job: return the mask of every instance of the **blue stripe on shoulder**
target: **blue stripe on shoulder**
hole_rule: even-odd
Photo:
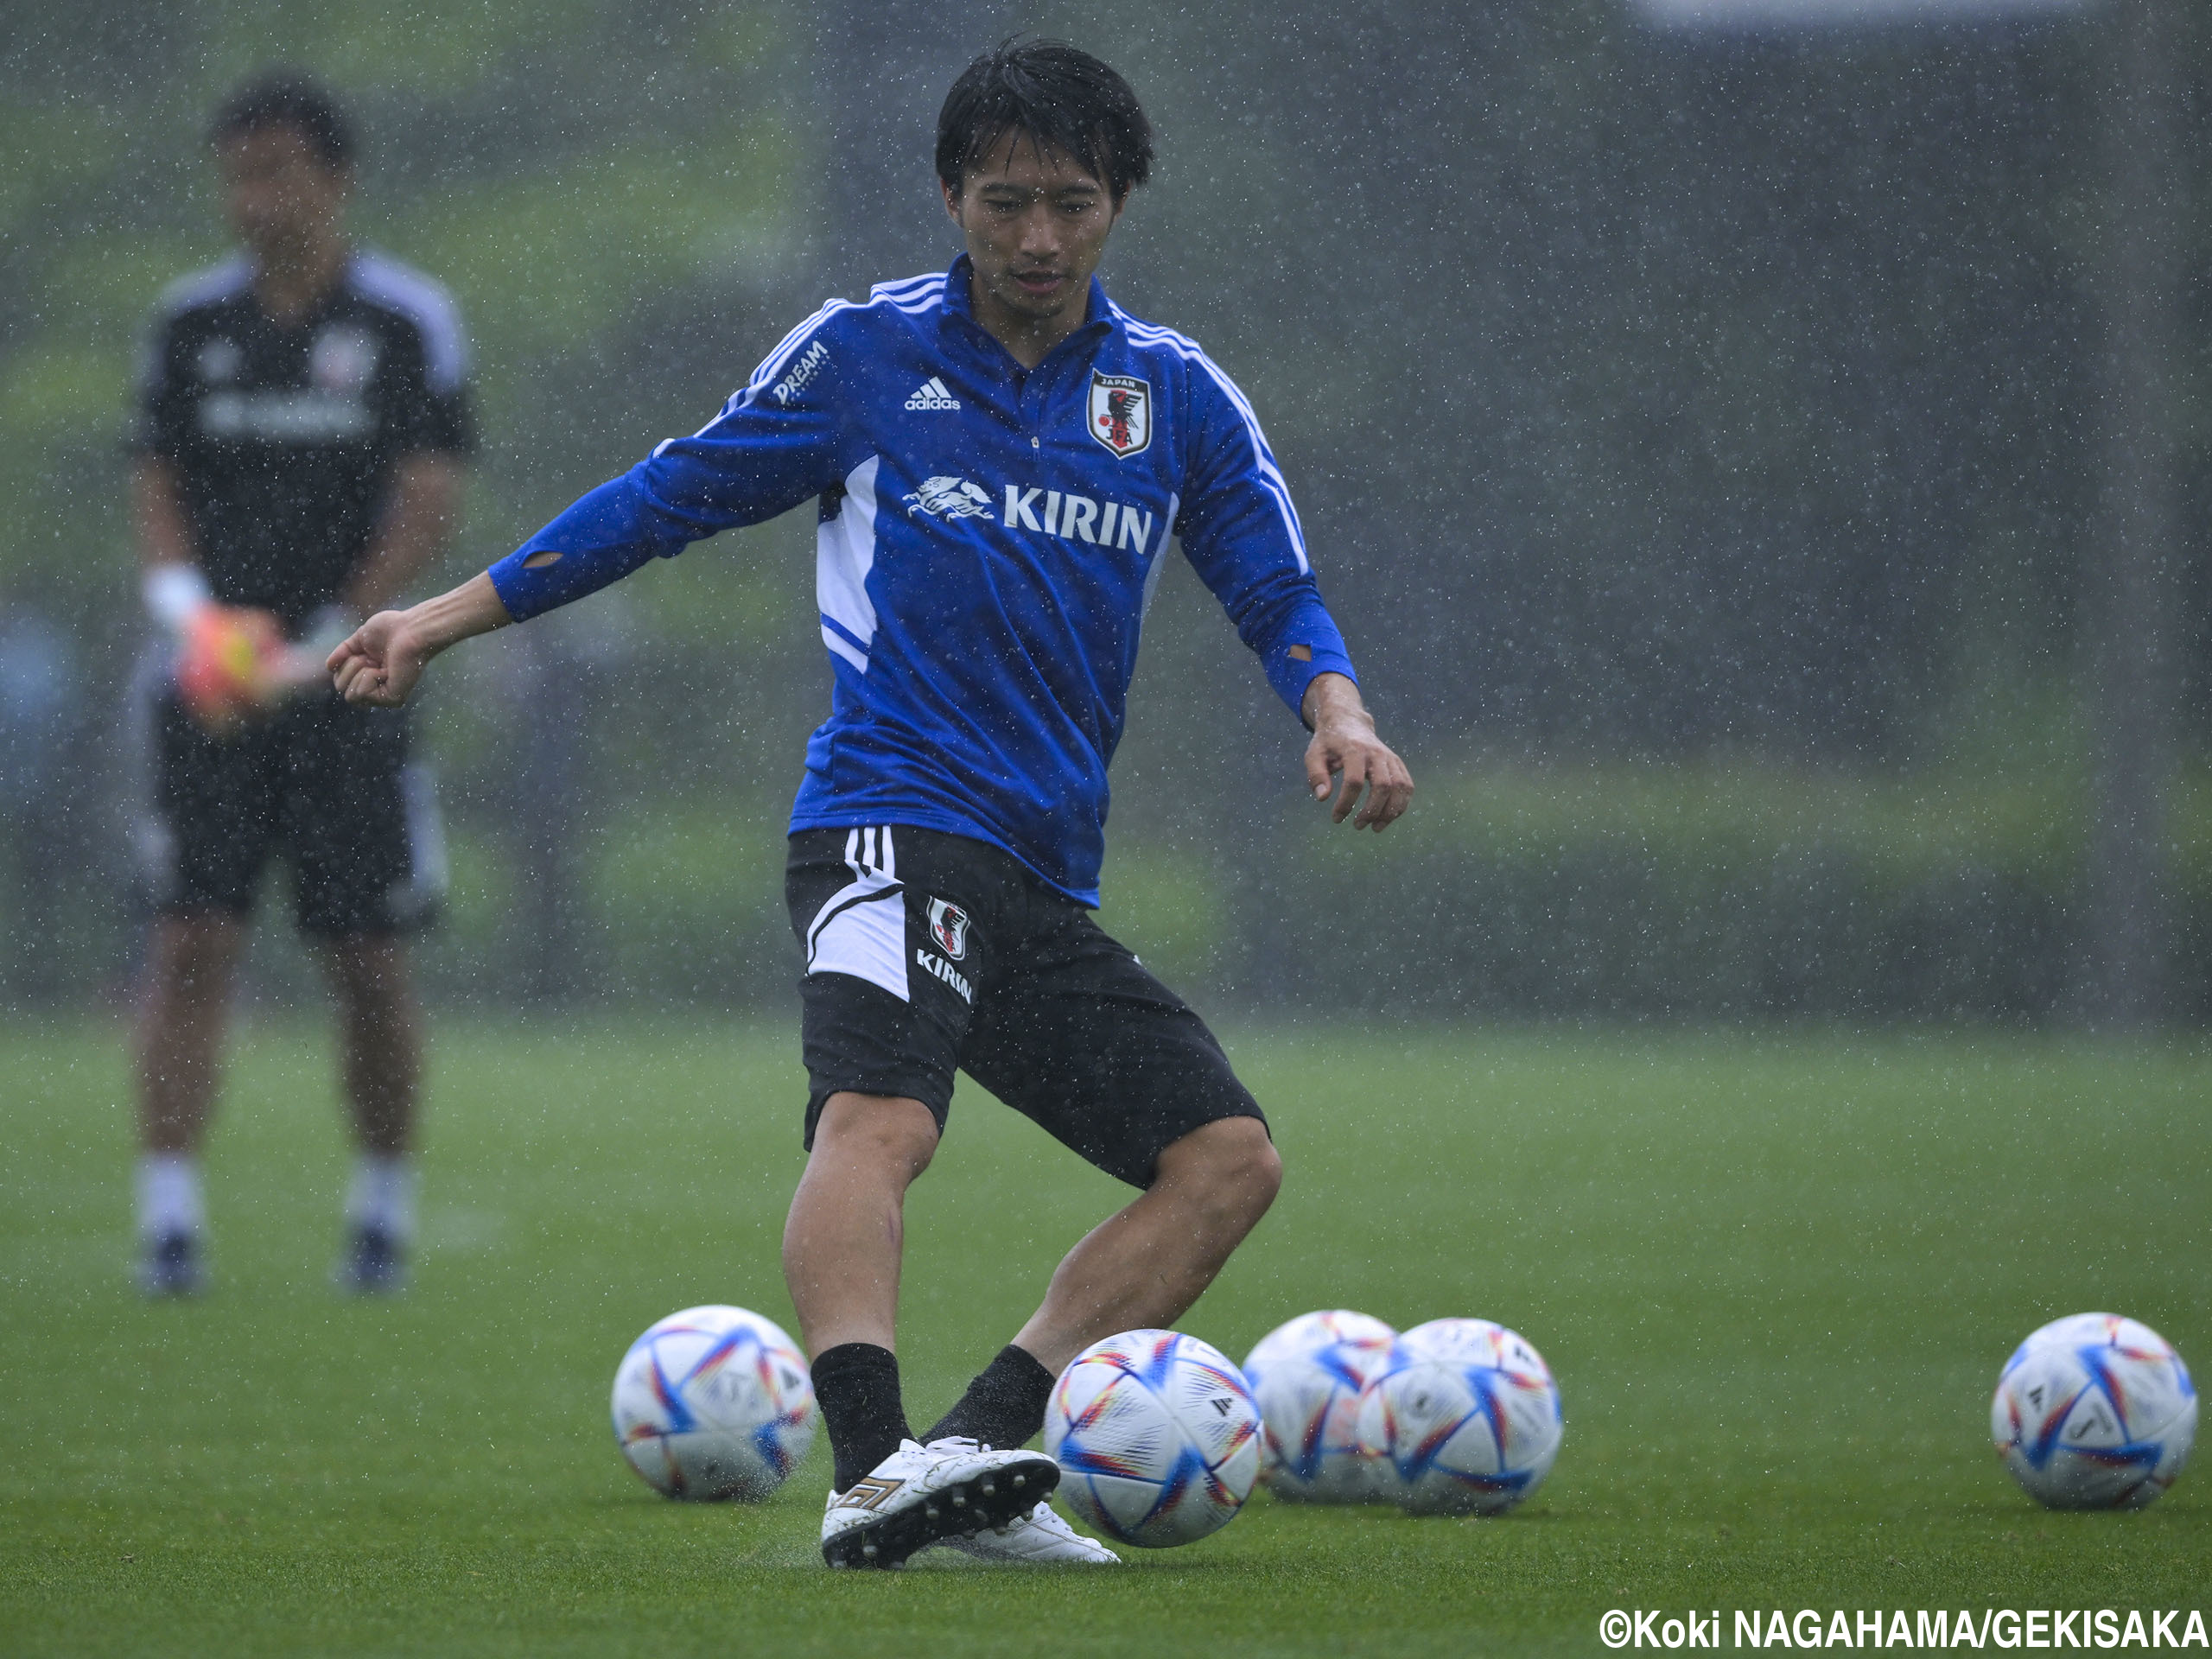
[[[348,283],[359,296],[408,318],[421,332],[429,380],[437,390],[448,392],[459,389],[467,371],[467,353],[458,308],[443,286],[424,274],[383,254],[367,251],[356,256],[348,270]]]

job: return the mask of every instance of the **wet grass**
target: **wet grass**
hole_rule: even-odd
[[[1986,1395],[2010,1346],[2047,1318],[2094,1306],[2136,1314],[2212,1369],[2212,1057],[2201,1047],[2097,1047],[2020,1036],[1878,1039],[1332,1031],[1245,1034],[1231,1049],[1274,1117],[1292,1176],[1278,1210],[1185,1325],[1238,1356],[1279,1319],[1316,1306],[1357,1306],[1405,1325],[1444,1313],[1503,1319],[1543,1349],[1563,1382],[1569,1429],[1555,1474],[1523,1511],[1479,1523],[1255,1503],[1216,1538],[1100,1576],[950,1569],[832,1577],[813,1555],[826,1450],[760,1508],[671,1506],[633,1480],[607,1437],[605,1390],[628,1338],[659,1314],[698,1300],[736,1300],[788,1321],[775,1256],[803,1091],[787,1032],[607,1023],[569,1029],[446,1026],[438,1037],[419,1276],[404,1300],[355,1306],[326,1287],[344,1165],[318,1029],[263,1027],[243,1043],[210,1166],[217,1287],[200,1305],[146,1306],[128,1293],[128,1104],[119,1037],[105,1027],[0,1036],[0,1653],[16,1654],[1119,1652],[1205,1645],[1240,1653],[1592,1651],[1606,1608],[1719,1611],[1724,1646],[1737,1608],[2202,1607],[2212,1560],[2212,1478],[2201,1469],[2139,1516],[2045,1516],[2013,1489],[1986,1449]],[[1118,1190],[968,1086],[941,1157],[912,1201],[904,1361],[917,1421],[925,1420],[1019,1323],[1065,1242],[1117,1203]]]

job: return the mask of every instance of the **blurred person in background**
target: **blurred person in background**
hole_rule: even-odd
[[[69,850],[73,777],[68,753],[82,693],[78,655],[67,634],[33,602],[0,596],[0,822],[11,842],[12,875],[8,929],[16,943],[1,988],[16,1005],[48,1003],[60,986],[59,915]]]
[[[818,620],[835,675],[834,711],[810,743],[788,842],[786,902],[807,956],[802,993],[808,1161],[787,1220],[783,1260],[835,1459],[820,1547],[830,1566],[890,1567],[938,1543],[991,1561],[1114,1563],[1050,1508],[1058,1465],[1021,1447],[1042,1428],[1053,1377],[1088,1344],[1120,1331],[1169,1325],[1194,1302],[1274,1201],[1281,1170],[1262,1114],[1198,1014],[1095,923],[1108,786],[1143,617],[1173,533],[1307,729],[1305,781],[1337,822],[1382,830],[1408,807],[1414,783],[1364,709],[1344,639],[1320,597],[1287,489],[1244,397],[1189,339],[1122,311],[1095,277],[1109,233],[1152,162],[1150,127],[1130,86],[1108,64],[1064,43],[1015,41],[972,62],[943,105],[935,159],[944,205],[968,247],[950,270],[877,285],[863,304],[833,301],[790,334],[713,421],[581,499],[487,573],[434,601],[372,618],[328,659],[340,688],[364,707],[403,704],[428,660],[458,640],[555,610],[715,532],[817,502]],[[932,1428],[910,1429],[894,1351],[904,1192],[931,1163],[960,1069],[1140,1195],[1068,1252],[1033,1316]]]
[[[398,1287],[414,1216],[413,1147],[423,1043],[403,938],[430,919],[443,893],[442,846],[427,772],[410,763],[408,723],[400,711],[352,708],[332,693],[320,659],[365,616],[388,603],[447,546],[473,439],[464,341],[453,301],[429,278],[349,242],[343,226],[353,181],[353,136],[332,96],[306,76],[278,71],[253,78],[222,104],[208,134],[238,255],[169,289],[153,317],[143,381],[132,481],[147,606],[168,647],[153,685],[151,818],[141,842],[156,918],[139,1054],[141,1286],[150,1294],[192,1294],[205,1284],[200,1154],[216,1091],[229,1002],[260,880],[273,857],[289,866],[296,922],[328,976],[339,1007],[341,1073],[359,1146],[338,1280],[358,1293]]]

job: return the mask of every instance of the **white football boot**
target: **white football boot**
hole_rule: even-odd
[[[831,1567],[895,1567],[931,1543],[1001,1526],[1027,1516],[1058,1485],[1058,1465],[1039,1452],[991,1450],[969,1439],[950,1438],[923,1446],[910,1440],[846,1491],[830,1495],[820,1541],[824,1560]]]
[[[947,1537],[934,1547],[951,1550],[980,1560],[1003,1563],[1119,1565],[1122,1558],[1102,1544],[1075,1531],[1047,1501],[1039,1501],[1032,1510],[998,1528],[983,1529],[971,1535]]]

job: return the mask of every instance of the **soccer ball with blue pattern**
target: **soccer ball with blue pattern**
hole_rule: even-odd
[[[1390,1363],[1397,1351],[1395,1331],[1380,1319],[1347,1309],[1310,1312],[1276,1328],[1252,1350],[1243,1368],[1262,1418],[1264,1434],[1262,1478],[1279,1498],[1314,1503],[1355,1503],[1370,1497],[1370,1465],[1359,1456],[1357,1426],[1360,1397],[1367,1384]]]
[[[1219,1529],[1238,1513],[1255,1481],[1261,1459],[1261,1420],[1243,1374],[1223,1354],[1202,1341],[1171,1331],[1140,1330],[1109,1338],[1078,1354],[1054,1385],[1046,1426],[1046,1449],[1063,1471],[1058,1493],[1084,1522],[1118,1541],[1142,1548],[1185,1545]]]
[[[1563,1428],[1559,1391],[1544,1359],[1523,1337],[1492,1321],[1444,1318],[1414,1328],[1399,1338],[1397,1357],[1363,1392],[1357,1426],[1362,1455],[1370,1460],[1376,1494],[1416,1515],[1501,1514],[1524,1501],[1547,1477],[1559,1449]]]
[[[805,1360],[786,1333],[770,1320],[743,1308],[710,1304],[684,1310],[655,1323],[633,1343],[617,1370],[611,1402],[613,1433],[623,1454],[643,1479],[671,1499],[762,1499],[776,1489],[804,1457],[814,1438],[817,1406]]]
[[[2134,1320],[2105,1313],[2083,1313],[2053,1321],[2031,1334],[2004,1367],[1992,1405],[1992,1434],[2005,1465],[2029,1493],[2047,1506],[2060,1509],[2141,1508],[2156,1499],[2181,1472],[2193,1442],[2198,1407],[2191,1379],[2177,1352],[2155,1332]]]

